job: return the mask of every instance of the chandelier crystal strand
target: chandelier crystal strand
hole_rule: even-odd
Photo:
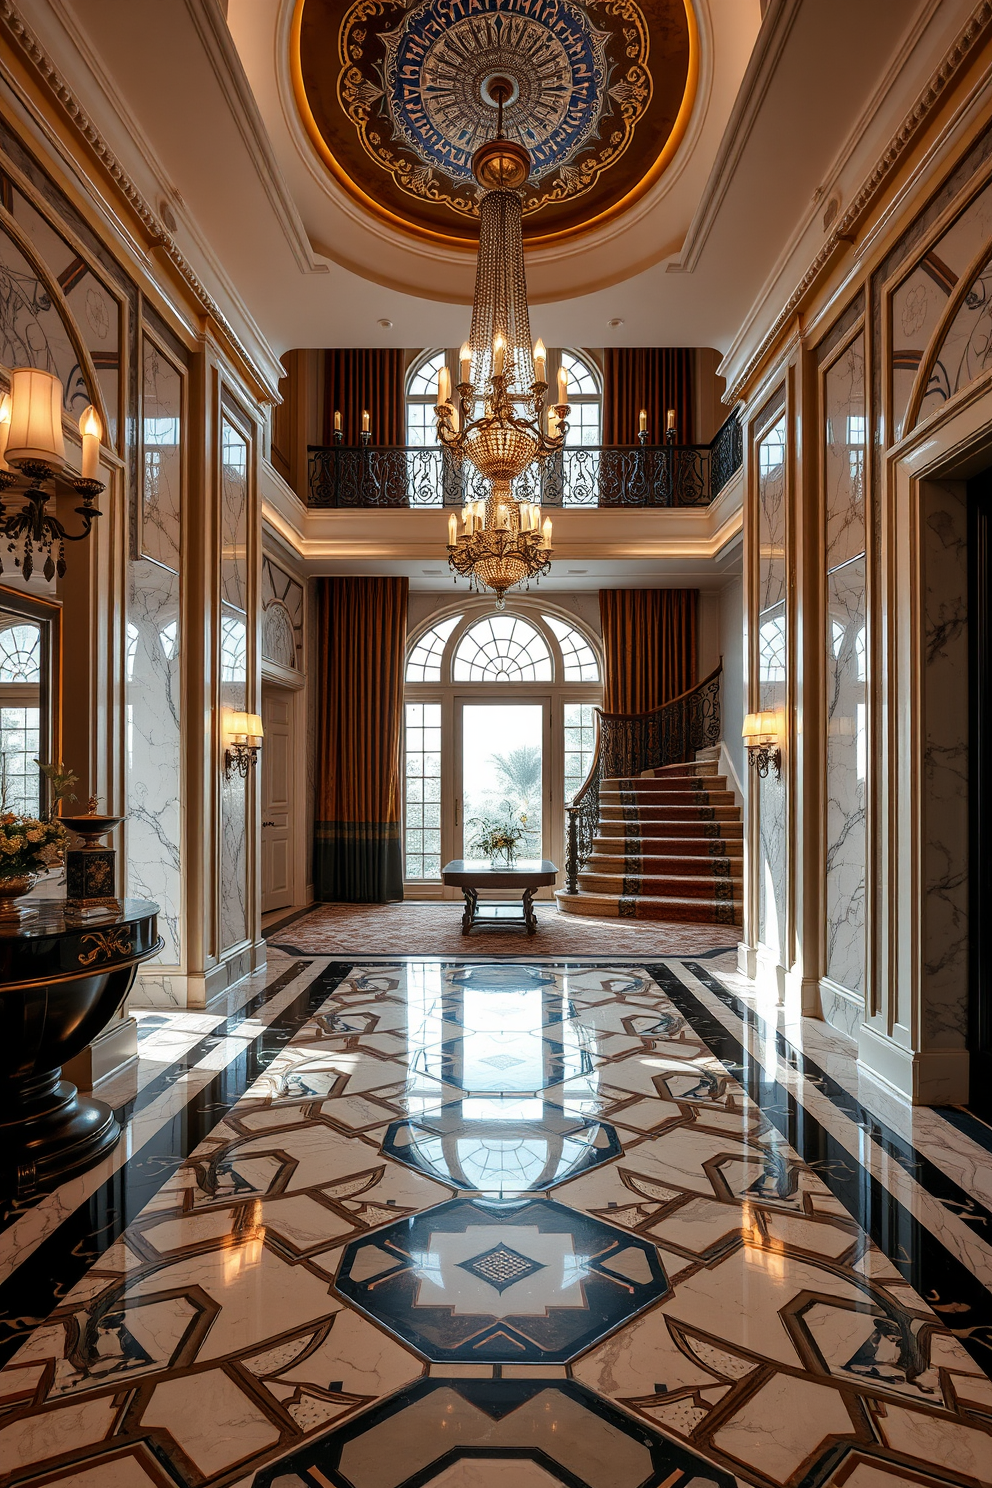
[[[498,608],[503,608],[505,591],[548,572],[552,555],[550,518],[541,523],[540,507],[514,497],[512,483],[565,444],[568,410],[565,379],[559,380],[559,397],[545,426],[546,360],[543,344],[532,348],[524,266],[521,193],[530,173],[530,157],[522,145],[506,139],[502,131],[503,102],[514,94],[513,81],[500,77],[489,80],[489,95],[500,102],[498,135],[477,151],[472,166],[483,193],[480,204],[480,239],[470,335],[459,359],[460,373],[456,402],[452,401],[446,372],[441,373],[436,417],[439,443],[458,464],[466,457],[491,485],[486,503],[470,502],[462,512],[464,530],[459,536],[453,515],[448,546],[450,568],[476,585],[494,591]]]

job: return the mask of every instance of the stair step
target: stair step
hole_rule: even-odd
[[[741,923],[741,913],[739,904],[715,900],[653,897],[622,898],[602,893],[581,893],[573,895],[560,891],[555,895],[560,912],[606,918],[631,918],[688,923],[706,923],[736,925]]]
[[[658,822],[626,823],[621,820],[601,820],[598,829],[598,837],[625,838],[633,842],[639,842],[647,839],[659,842],[693,838],[714,840],[712,834],[714,826],[718,827],[720,839],[743,839],[743,826],[740,821],[726,820],[715,822],[703,820],[681,820],[668,823]]]
[[[707,875],[681,875],[666,873],[662,875],[613,874],[591,871],[587,867],[578,874],[579,892],[607,893],[618,897],[643,898],[714,899],[717,883],[723,888],[727,897],[740,903],[743,890],[743,877]]]
[[[669,805],[629,807],[606,805],[600,807],[600,822],[615,821],[625,821],[636,824],[675,823],[682,821],[731,821],[738,815],[738,809],[732,802],[712,806],[700,807],[693,805]],[[625,812],[637,812],[635,817],[625,816]]]
[[[736,805],[734,794],[730,790],[676,791],[666,789],[646,792],[620,790],[614,791],[600,791],[600,810],[607,806],[632,808],[642,811],[656,811],[672,806],[694,809],[710,805]]]
[[[714,865],[730,864],[732,876],[741,877],[743,872],[743,857],[741,853],[735,855],[727,854],[666,855],[660,854],[639,855],[635,853],[615,854],[604,852],[592,852],[580,871],[628,876],[655,877],[670,875],[679,876],[692,876],[710,880],[714,875]]]

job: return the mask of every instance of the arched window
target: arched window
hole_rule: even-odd
[[[568,401],[571,409],[566,436],[566,446],[596,446],[602,443],[602,395],[599,374],[592,360],[580,352],[564,349],[560,352],[561,364],[568,374]]]
[[[453,671],[454,681],[488,681],[499,682],[552,680],[552,662],[546,641],[536,629],[525,620],[511,615],[495,615],[480,621],[464,634],[455,653]]]
[[[427,352],[414,362],[407,377],[406,402],[406,443],[408,447],[432,447],[437,444],[434,410],[437,403],[438,372],[446,363],[446,352],[442,349]]]
[[[583,681],[596,682],[600,680],[600,673],[597,658],[587,640],[572,626],[548,614],[542,617],[558,639],[562,652],[564,679],[568,681]]]
[[[40,683],[41,678],[40,665],[41,635],[39,626],[24,623],[10,626],[0,631],[0,683]]]
[[[19,620],[0,629],[0,808],[35,816],[40,810],[40,774],[36,760],[41,752],[41,630],[37,624]]]
[[[523,830],[518,850],[523,857],[550,857],[561,864],[566,806],[585,780],[594,755],[596,706],[601,702],[601,668],[595,639],[575,624],[521,597],[500,614],[485,600],[471,601],[461,610],[432,622],[411,640],[406,668],[404,841],[405,877],[413,893],[451,896],[440,885],[441,866],[451,858],[478,855],[475,844],[491,821]]]
[[[406,670],[406,682],[436,682],[441,680],[441,661],[445,643],[461,617],[455,615],[441,622],[422,635],[410,653]]]

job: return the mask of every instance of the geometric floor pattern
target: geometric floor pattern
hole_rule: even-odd
[[[992,1381],[892,1258],[872,1242],[831,1187],[827,1161],[800,1155],[739,1069],[720,1060],[667,989],[646,970],[621,967],[424,964],[354,967],[255,1081],[0,1371],[0,1459],[9,1484],[70,1484],[96,1488],[259,1483],[269,1488],[733,1488],[958,1488],[992,1484]]]

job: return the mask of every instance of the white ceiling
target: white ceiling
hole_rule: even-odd
[[[693,120],[672,166],[651,193],[603,232],[527,253],[534,328],[550,345],[711,345],[726,353],[758,333],[784,285],[783,300],[823,240],[822,211],[834,193],[847,200],[914,99],[917,88],[971,8],[969,0],[769,0],[762,22],[760,0],[693,0],[704,40],[703,73]],[[277,354],[298,345],[456,345],[465,335],[473,269],[471,255],[430,250],[379,227],[333,185],[297,121],[287,84],[285,39],[293,0],[229,0],[227,23],[218,0],[32,0],[31,24],[151,204],[166,203],[177,220],[176,240],[248,342]]]

